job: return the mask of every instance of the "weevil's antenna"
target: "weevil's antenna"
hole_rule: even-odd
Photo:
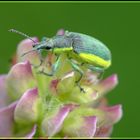
[[[35,49],[33,49],[29,51],[22,54],[21,57],[22,57],[34,51],[38,51]]]
[[[36,43],[31,37],[24,33],[14,29],[11,29],[7,31],[12,32],[13,32],[21,35],[31,40],[35,43]]]

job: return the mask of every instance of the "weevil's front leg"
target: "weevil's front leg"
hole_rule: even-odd
[[[74,63],[71,58],[70,60],[69,58],[69,61],[71,64],[75,72],[76,70],[80,75],[80,76],[76,82],[75,80],[76,85],[79,87],[80,91],[85,93],[85,90],[81,87],[80,82],[84,74],[83,72],[78,65],[79,64]]]
[[[36,68],[40,67],[43,63],[44,60],[41,53],[42,51],[43,50],[38,50],[39,59],[40,61],[39,65],[34,65],[32,64],[34,68]]]
[[[42,56],[42,50],[44,49],[41,49],[37,50],[38,52],[40,63],[39,65],[32,65],[36,68],[40,67],[43,63],[44,60]],[[43,37],[42,40],[42,42],[45,42],[47,39],[47,37]]]
[[[50,73],[44,72],[44,70],[38,72],[41,74],[43,74],[49,76],[53,76],[58,69],[58,68],[60,64],[61,57],[59,56],[57,56],[56,61],[52,66],[52,69]]]

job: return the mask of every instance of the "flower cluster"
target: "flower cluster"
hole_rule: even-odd
[[[118,83],[117,75],[114,74],[107,78],[102,80],[98,80],[98,74],[85,69],[85,73],[83,78],[80,84],[85,89],[86,93],[81,93],[75,82],[78,75],[77,73],[73,71],[70,65],[66,60],[65,55],[62,58],[61,62],[61,66],[55,75],[51,77],[42,74],[38,74],[38,71],[44,69],[42,70],[48,71],[50,70],[55,58],[52,53],[47,54],[43,65],[36,69],[32,64],[39,64],[39,57],[37,52],[33,52],[23,57],[21,57],[22,54],[32,49],[33,42],[29,39],[25,39],[18,45],[16,58],[13,63],[14,63],[10,70],[8,74],[1,75],[0,78],[0,137],[15,137],[38,138],[57,138],[80,137],[109,137],[113,129],[113,125],[119,121],[122,116],[122,109],[121,105],[109,106],[105,97],[106,93],[110,92]],[[35,37],[31,38],[37,42],[39,40]],[[64,32],[62,30],[57,33],[60,34]]]

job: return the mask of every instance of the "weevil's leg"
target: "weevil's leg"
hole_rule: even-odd
[[[74,63],[71,59],[68,59],[72,66],[75,72],[76,70],[80,75],[80,76],[76,82],[75,80],[75,82],[79,88],[81,92],[84,92],[85,94],[85,90],[81,87],[80,82],[84,74],[83,72],[78,65],[79,64]]]
[[[39,65],[33,65],[34,68],[36,68],[40,67],[43,63],[44,60],[41,53],[42,51],[43,50],[38,50],[39,57],[40,63]]]
[[[89,70],[90,69],[92,71],[100,73],[99,74],[98,79],[102,80],[101,79],[103,78],[104,70],[103,68],[97,67],[90,65],[87,66]]]
[[[57,56],[56,61],[52,66],[52,69],[50,73],[43,72],[45,71],[43,70],[38,72],[41,74],[43,74],[49,76],[53,76],[58,69],[58,68],[60,64],[61,57],[59,56]]]
[[[86,65],[87,68],[94,72],[98,72],[99,74],[99,76],[97,78],[100,80],[103,78],[104,70],[103,68],[92,66],[94,65]],[[94,90],[97,92],[99,91],[95,88]]]
[[[100,73],[98,77],[99,80],[103,79],[104,71],[100,72]]]

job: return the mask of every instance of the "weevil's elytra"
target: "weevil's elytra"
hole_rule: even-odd
[[[102,43],[98,40],[90,36],[82,34],[76,33],[71,33],[71,35],[75,36],[74,42],[73,44],[75,53],[76,51],[82,59],[87,62],[94,65],[98,65],[99,67],[108,68],[111,63],[111,54],[108,48]]]
[[[38,51],[38,52],[40,55],[40,60],[41,62],[39,66],[41,65],[43,60],[42,59],[41,52],[44,48],[47,51],[51,51],[51,52],[56,54],[57,56],[56,62],[54,63],[52,67],[52,71],[50,73],[40,72],[46,75],[50,76],[54,75],[58,68],[60,64],[60,62],[61,54],[66,53],[68,57],[67,58],[75,71],[79,72],[80,76],[78,80],[76,82],[80,90],[84,91],[81,87],[79,83],[82,78],[83,74],[84,74],[82,70],[78,64],[73,60],[75,60],[78,62],[83,64],[86,68],[96,72],[103,73],[105,69],[107,69],[111,64],[111,53],[109,49],[107,48],[105,44],[91,36],[79,33],[74,32],[70,32],[66,31],[65,33],[61,35],[57,35],[51,38],[43,38],[41,42],[38,43],[33,45],[33,49],[30,51],[22,55],[25,55],[33,51]],[[25,34],[20,32],[13,29],[9,31],[15,32],[31,39],[30,37]]]

